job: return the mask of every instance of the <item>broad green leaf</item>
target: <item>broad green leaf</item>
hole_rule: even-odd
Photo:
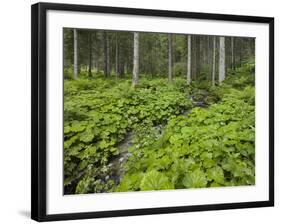
[[[173,183],[169,181],[168,177],[164,174],[154,170],[151,171],[145,174],[140,185],[141,190],[159,190],[170,189],[174,189]]]
[[[206,187],[207,183],[207,179],[205,173],[199,169],[197,169],[192,172],[187,172],[182,181],[183,185],[187,188],[199,188]]]
[[[222,184],[224,183],[224,173],[222,169],[223,168],[221,168],[218,166],[211,168],[207,170],[207,175],[209,179],[213,180],[217,183]]]

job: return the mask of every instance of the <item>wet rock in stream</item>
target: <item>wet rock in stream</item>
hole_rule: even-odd
[[[208,91],[201,89],[199,89],[197,90],[191,94],[190,98],[194,107],[204,107],[202,108],[208,107],[208,103],[206,101],[207,96],[208,98],[209,93]]]
[[[119,153],[118,155],[113,157],[109,163],[108,166],[109,169],[111,174],[107,180],[111,179],[112,180],[114,181],[116,187],[119,183],[124,174],[125,170],[123,165],[124,165],[127,160],[127,158],[131,155],[128,151],[128,148],[132,146],[133,145],[132,141],[133,137],[133,132],[131,131],[129,132],[128,132],[123,141],[118,145]]]

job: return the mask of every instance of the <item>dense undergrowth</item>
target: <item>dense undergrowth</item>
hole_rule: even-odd
[[[166,78],[141,79],[140,85],[132,89],[130,80],[117,80],[92,79],[66,80],[64,86],[64,180],[66,194],[121,191],[155,190],[245,185],[251,185],[255,183],[255,101],[253,63],[249,63],[230,74],[221,86],[211,86],[209,82],[194,82],[191,86],[187,86],[185,79],[177,78],[169,84]],[[132,146],[128,148],[129,157],[124,166],[125,173],[117,183],[112,170],[109,165],[110,161],[120,153],[119,145],[124,141],[129,132],[133,132]],[[194,101],[202,101],[205,107],[198,107]]]

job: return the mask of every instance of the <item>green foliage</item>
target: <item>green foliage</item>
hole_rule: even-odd
[[[117,82],[113,80],[108,80],[96,79],[92,81],[84,79],[73,80],[65,81],[64,110],[64,156],[65,186],[71,185],[76,187],[76,193],[96,192],[100,192],[101,186],[107,187],[107,181],[99,181],[105,179],[106,176],[111,176],[112,172],[107,166],[111,158],[119,154],[119,150],[118,146],[124,139],[128,131],[132,130],[139,131],[139,137],[144,129],[148,127],[165,124],[171,116],[181,114],[192,106],[188,97],[188,93],[184,91],[185,80],[181,79],[177,80],[172,84],[168,84],[165,79],[143,80],[137,88],[133,89],[130,82],[126,80]],[[91,171],[95,168],[95,172]]]
[[[74,75],[73,70],[73,66],[68,66],[70,67],[64,67],[64,79],[73,79]]]
[[[146,190],[159,189],[157,184],[159,179],[167,184],[171,190],[172,189],[230,186],[251,185],[255,183],[255,124],[254,89],[251,85],[244,88],[232,88],[229,84],[224,84],[220,87],[216,87],[215,90],[207,89],[211,92],[220,93],[220,101],[211,105],[206,109],[197,107],[191,110],[188,116],[181,115],[177,116],[171,116],[167,125],[160,136],[151,129],[135,139],[137,143],[130,151],[132,155],[127,162],[126,167],[126,174],[119,184],[125,191],[136,190]],[[141,180],[126,185],[127,180],[133,175],[139,173],[145,173]],[[149,183],[147,188],[144,188],[144,183]]]
[[[207,181],[206,174],[202,171],[199,169],[197,169],[191,172],[187,172],[184,177],[182,181],[184,186],[187,188],[199,188],[206,187],[207,183]]]
[[[144,175],[140,184],[140,189],[145,191],[146,190],[159,190],[172,189],[174,188],[173,184],[169,181],[168,177],[166,177],[163,173],[153,170]]]
[[[237,69],[237,75],[229,75],[226,81],[220,86],[211,86],[209,81],[194,82],[191,86],[187,86],[185,79],[175,78],[172,83],[168,83],[166,79],[160,78],[147,79],[142,78],[139,85],[135,88],[131,88],[131,80],[117,80],[96,78],[92,80],[83,79],[73,80],[65,80],[64,91],[64,181],[66,193],[80,193],[136,191],[231,186],[251,185],[255,183],[255,93],[251,62],[244,67]],[[124,173],[120,175],[120,179],[116,180],[114,170],[109,166],[110,162],[120,154],[123,149],[120,146],[129,132],[133,133],[132,144],[128,149],[129,156],[124,164]],[[192,108],[191,96],[194,101],[203,101],[209,106],[205,108],[196,106]]]

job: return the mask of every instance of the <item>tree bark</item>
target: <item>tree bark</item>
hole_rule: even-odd
[[[132,84],[134,88],[137,84],[138,86],[139,78],[139,34],[138,32],[134,32],[134,47],[133,64],[133,77]]]
[[[107,76],[110,76],[110,47],[109,49],[110,45],[109,40],[109,36],[107,33],[106,38],[106,45],[107,49],[106,47],[107,55],[106,53],[107,57],[107,64],[106,62],[107,70]]]
[[[106,31],[104,31],[103,34],[104,51],[104,74],[107,79],[109,76],[109,40],[108,35]]]
[[[208,68],[208,78],[206,78],[212,82],[212,75],[213,61],[213,57],[212,59],[213,53],[213,38],[212,36],[208,36],[207,41],[207,50],[208,48],[207,56],[208,60],[207,58]]]
[[[212,71],[212,85],[215,85],[215,79],[216,63],[216,38],[214,35],[213,40],[213,56]]]
[[[98,32],[94,32],[94,38],[95,42],[94,51],[94,59],[96,71],[97,74],[101,73],[100,72],[100,48],[101,44],[99,32],[97,31]]]
[[[172,34],[168,34],[168,79],[170,83],[172,80],[172,65],[173,67],[172,62],[173,64],[172,59],[172,50],[173,52],[172,45]]]
[[[78,77],[78,51],[77,46],[78,48],[77,43],[77,29],[75,29],[73,30],[74,44],[74,79],[77,79]]]
[[[188,49],[187,56],[187,84],[190,84],[191,82],[191,35],[188,35],[187,38],[187,45]]]
[[[92,34],[90,30],[88,35],[89,49],[89,64],[88,62],[89,66],[88,71],[88,76],[91,77],[92,77]]]
[[[200,53],[201,51],[200,38],[201,40],[200,36],[197,36],[196,39],[196,76],[199,75],[200,77],[201,67],[201,62]]]
[[[235,69],[235,59],[234,56],[235,58],[234,53],[234,37],[231,37],[231,67],[234,71]]]
[[[196,47],[197,37],[198,36],[194,35],[191,37],[192,41],[191,39],[192,44],[191,49],[191,56],[192,60],[191,71],[192,69],[191,74],[193,82],[195,79],[196,81],[196,76],[197,72],[196,70],[197,66],[196,63],[197,65],[197,59],[196,54],[197,50]]]
[[[116,31],[115,38],[115,67],[116,77],[117,79],[119,74],[118,71],[118,35]]]
[[[219,54],[219,83],[221,84],[222,80],[223,82],[225,78],[225,37],[220,37],[219,42],[220,53]]]

